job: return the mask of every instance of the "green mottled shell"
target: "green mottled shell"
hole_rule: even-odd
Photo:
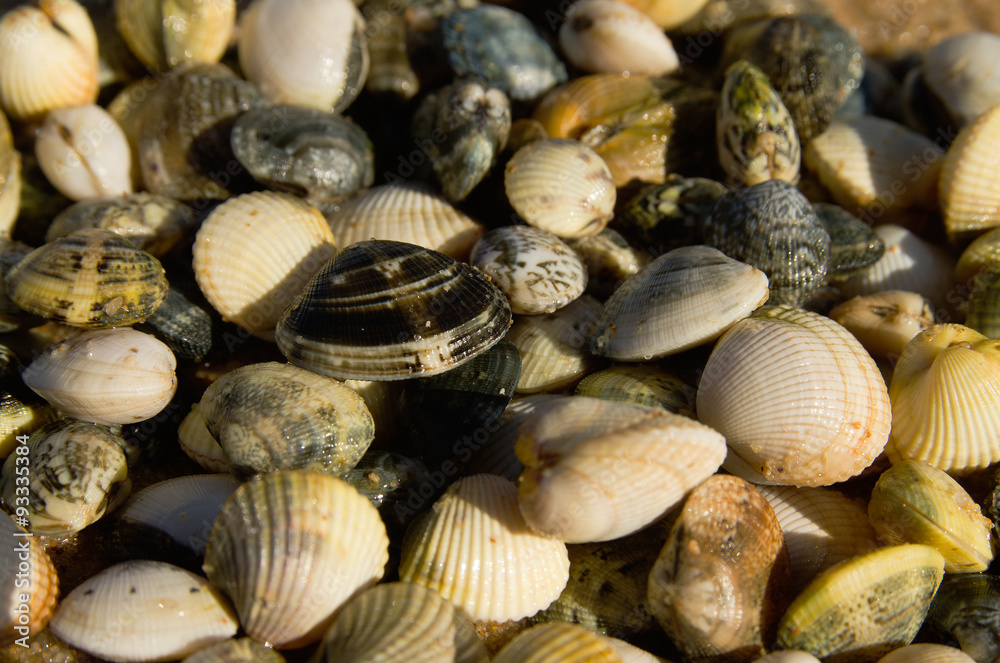
[[[176,356],[199,360],[210,351],[212,343],[212,321],[208,312],[190,300],[180,291],[171,286],[162,304],[153,315],[144,322],[136,325],[137,329],[151,334],[167,345]]]
[[[963,650],[977,661],[996,661],[1000,656],[1000,578],[994,575],[980,574],[946,575],[935,595],[925,622],[925,631],[933,640],[949,644],[956,642]]]
[[[965,325],[992,339],[1000,339],[1000,264],[993,264],[980,271],[975,279],[973,288],[969,299]]]
[[[109,230],[90,229],[76,232],[42,246],[29,254],[8,273],[5,282],[8,297],[22,309],[54,321],[92,329],[131,325],[152,315],[167,296],[168,284],[160,261],[149,254],[134,247],[128,240]]]
[[[668,176],[664,183],[651,185],[642,189],[627,203],[621,216],[615,218],[615,224],[625,232],[645,244],[653,244],[657,253],[663,253],[672,249],[701,242],[701,228],[716,202],[728,190],[721,183],[705,178],[687,178],[672,174]]]
[[[828,268],[828,276],[832,277],[849,275],[875,264],[885,252],[885,243],[868,225],[840,206],[827,203],[814,203],[813,208],[831,240],[830,260]]]
[[[588,396],[608,400],[662,408],[667,411],[695,418],[694,408],[696,388],[672,372],[653,365],[618,365],[589,375],[578,384],[574,393],[579,396]]]

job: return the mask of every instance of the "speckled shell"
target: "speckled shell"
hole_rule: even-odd
[[[194,303],[175,287],[171,287],[160,307],[144,322],[137,323],[135,327],[140,331],[151,334],[166,344],[176,356],[198,361],[210,352],[212,345],[212,320],[207,310]]]
[[[591,352],[619,361],[648,361],[698,346],[715,339],[738,320],[744,318],[768,299],[768,278],[763,272],[750,265],[733,260],[718,250],[707,246],[694,246],[675,249],[653,260],[616,290],[605,303],[590,342]]]
[[[831,239],[831,252],[828,273],[828,277],[840,277],[848,275],[871,266],[883,256],[885,251],[885,244],[871,227],[840,206],[822,202],[813,204],[813,208]]]
[[[163,268],[158,260],[146,252],[138,250],[126,239],[109,230],[91,229],[79,231],[42,246],[29,254],[5,275],[6,295],[22,309],[55,321],[92,329],[129,325],[151,316],[166,297],[168,286]]]
[[[926,643],[909,645],[896,649],[879,659],[878,663],[976,663],[974,659],[960,649],[943,645]]]
[[[352,599],[337,616],[324,636],[321,646],[312,659],[317,663],[359,663],[377,660],[383,663],[488,663],[489,658],[473,627],[463,613],[433,590],[414,583],[396,582],[374,586]]]
[[[594,73],[618,73],[641,74],[657,76],[672,73],[679,65],[678,56],[662,29],[645,14],[626,3],[615,0],[586,0],[572,4],[559,29],[559,44],[566,58],[577,68]]]
[[[953,644],[957,644],[977,661],[995,661],[1000,651],[1000,577],[988,574],[960,574],[946,576],[935,595],[925,621],[925,630],[931,641]]]
[[[610,171],[601,157],[590,148],[574,140],[553,138],[531,142],[519,149],[506,165],[504,183],[509,202],[528,224],[564,238],[578,238],[596,234],[602,230],[612,218],[617,193]]]
[[[38,119],[50,109],[95,103],[98,92],[98,78],[97,35],[86,9],[74,0],[44,0],[36,5],[23,5],[10,10],[0,20],[0,107],[12,118],[17,120]]]
[[[213,527],[205,554],[204,570],[211,582],[231,598],[247,635],[278,648],[294,648],[320,640],[333,615],[355,592],[375,584],[382,576],[388,557],[388,536],[376,509],[348,483],[324,473],[298,470],[266,474],[239,487],[227,501]]]
[[[555,622],[533,626],[514,637],[498,654],[494,659],[494,663],[625,663],[615,645],[610,639],[592,632],[575,624]]]
[[[486,274],[509,299],[512,312],[516,314],[552,313],[582,295],[588,282],[588,273],[579,255],[564,242],[552,233],[528,226],[506,226],[489,231],[474,245],[470,255],[470,263]]]
[[[259,336],[269,339],[281,315],[307,283],[336,253],[333,236],[321,213],[313,206],[291,195],[277,192],[252,192],[227,201],[215,208],[199,228],[192,251],[195,278],[204,296],[222,316]]]
[[[599,299],[605,299],[627,279],[636,273],[652,259],[644,248],[633,247],[620,232],[611,228],[606,228],[598,234],[583,238],[570,240],[566,243],[583,259],[588,275],[588,291]]]
[[[0,288],[0,332],[9,332],[38,321],[37,317],[28,313],[23,309],[12,302],[4,289]],[[8,235],[0,234],[0,285],[2,286],[7,274],[25,257],[33,251],[34,247],[13,239]]]
[[[176,360],[170,349],[152,336],[127,328],[88,331],[46,349],[21,373],[24,383],[67,416],[104,425],[133,423],[147,419],[159,413],[173,397],[177,387]]]
[[[204,418],[200,413],[200,403],[193,403],[190,411],[181,422],[178,428],[178,441],[181,448],[188,456],[205,470],[215,473],[224,473],[228,471],[224,453],[218,442],[207,429]]]
[[[939,185],[941,209],[946,231],[953,242],[963,243],[1000,224],[1000,195],[997,184],[997,174],[1000,164],[1000,108],[999,104],[983,114],[970,125],[961,130],[948,149],[940,169]]]
[[[293,363],[337,379],[390,380],[443,373],[494,345],[506,332],[512,319],[505,296],[480,272],[443,254],[411,244],[385,240],[370,240],[350,245],[318,272],[286,311],[275,330],[279,350]]]
[[[718,249],[730,257],[758,268],[767,275],[768,302],[773,305],[785,304],[797,306],[808,300],[826,278],[830,249],[830,238],[808,201],[794,186],[781,180],[769,180],[747,188],[730,191],[719,198],[702,228],[705,244]]]
[[[240,64],[248,79],[260,88],[267,97],[278,103],[293,103],[336,112],[342,111],[356,98],[363,86],[368,73],[369,59],[364,19],[350,0],[259,0],[242,16],[238,45]]]
[[[779,623],[775,648],[807,651],[826,661],[843,662],[858,660],[870,660],[911,642],[921,625],[943,576],[944,559],[936,550],[926,545],[910,544],[879,549],[842,562],[821,573],[791,604]]]
[[[575,388],[574,395],[593,397],[608,400],[660,408],[670,412],[694,418],[695,387],[674,373],[654,365],[618,365],[587,375]]]
[[[637,192],[633,198],[627,202],[623,211],[615,220],[615,224],[629,235],[650,246],[650,250],[661,253],[684,246],[702,243],[702,226],[718,198],[729,190],[720,183],[706,178],[687,178],[670,173],[664,183],[647,186]]]
[[[1000,338],[1000,311],[997,306],[1000,302],[1000,265],[991,265],[990,267],[979,272],[974,281],[974,286],[969,297],[965,323],[968,327],[972,328],[990,338]]]
[[[338,246],[346,247],[357,242],[373,239],[380,239],[406,242],[441,252],[457,260],[466,260],[474,243],[487,231],[484,226],[456,208],[445,199],[421,183],[405,183],[376,186],[341,204],[338,211],[328,215],[328,222]]]
[[[755,654],[763,654],[764,646],[772,641],[777,620],[787,600],[788,558],[779,524],[772,509],[752,485],[737,477],[716,475],[702,482],[688,497],[649,575],[648,586],[649,609],[687,659],[744,660]]]
[[[214,587],[202,577],[170,564],[146,560],[133,560],[117,564],[87,579],[64,598],[50,624],[50,628],[60,639],[94,656],[127,663],[181,658],[209,644],[228,639],[236,634],[239,624],[230,606]]]
[[[341,477],[358,462],[373,440],[374,422],[363,399],[355,392],[338,381],[293,365],[269,362],[245,366],[228,372],[212,383],[202,395],[200,411],[208,430],[223,449],[229,471],[241,481],[255,474],[287,469],[311,469]]]
[[[912,459],[921,460],[947,472],[964,473],[1000,461],[1000,342],[988,339],[974,330],[955,324],[936,324],[919,333],[908,343],[895,367],[889,389],[892,404],[893,426],[886,450],[890,460]]]
[[[3,513],[0,517],[0,532],[10,543],[0,555],[0,564],[11,573],[24,561],[28,564],[27,578],[12,578],[3,601],[4,608],[0,613],[0,646],[13,644],[21,636],[17,629],[33,635],[44,629],[52,615],[55,607],[59,589],[59,579],[51,560],[38,539],[31,537],[25,529],[17,525],[11,517]],[[20,606],[19,595],[28,594],[28,614],[14,612]],[[19,586],[15,580],[27,580]],[[21,621],[22,616],[27,618],[27,624]]]
[[[207,2],[200,0],[114,0],[118,30],[133,53],[147,66],[160,71],[165,71],[184,62],[216,62],[221,58],[229,43],[235,24],[237,8],[235,0],[214,0]]]
[[[848,329],[875,358],[898,359],[906,345],[914,336],[934,323],[934,316],[931,303],[924,297],[916,293],[899,290],[889,290],[873,294],[858,296],[840,304],[829,312],[829,317]]]
[[[528,527],[518,508],[517,489],[510,481],[493,475],[478,474],[455,481],[427,512],[411,525],[403,542],[399,572],[401,580],[431,587],[476,620],[506,621],[527,617],[546,607],[557,598],[568,580],[569,560],[564,542],[534,534]]]
[[[733,326],[716,344],[699,383],[697,406],[699,420],[724,434],[731,450],[724,467],[733,473],[756,482],[806,486],[829,485],[853,477],[869,466],[884,448],[889,434],[891,411],[885,384],[871,356],[844,327],[821,315],[787,307],[768,307]]]

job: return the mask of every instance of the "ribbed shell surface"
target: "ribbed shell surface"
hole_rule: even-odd
[[[11,644],[20,637],[15,627],[28,627],[30,633],[37,633],[44,629],[51,617],[56,606],[59,589],[59,579],[53,564],[39,539],[30,537],[27,531],[15,524],[14,520],[6,514],[0,517],[0,533],[11,542],[0,554],[0,564],[7,569],[16,569],[20,563],[27,562],[29,568],[26,577],[17,578],[5,588],[6,594],[0,601],[0,645]],[[18,594],[29,594],[27,624],[23,623],[20,618],[25,615],[20,607],[24,602],[18,600]],[[16,580],[27,581],[26,585],[22,582],[20,587]],[[20,557],[27,551],[27,559]]]
[[[898,648],[881,658],[877,663],[975,663],[976,660],[962,650],[955,647],[939,644],[924,643],[920,644],[913,644]]]
[[[615,646],[610,640],[579,625],[559,622],[534,625],[518,635],[506,645],[494,659],[494,663],[625,663]]]
[[[941,207],[945,228],[952,239],[960,242],[970,239],[1000,224],[1000,188],[998,181],[1000,162],[1000,104],[985,113],[969,126],[960,131],[945,155],[940,171],[939,186]]]
[[[206,3],[195,0],[116,0],[114,4],[118,30],[130,49],[146,66],[163,72],[187,61],[216,62],[221,58],[227,47],[234,28],[237,11],[235,0],[218,0]]]
[[[517,490],[513,483],[498,476],[479,474],[457,480],[434,505],[412,524],[404,540],[399,570],[401,580],[431,587],[475,620],[508,621],[529,616],[546,607],[559,596],[568,581],[569,561],[566,547],[563,542],[534,533],[528,527],[518,507]]]
[[[601,399],[661,408],[667,411],[694,418],[694,405],[696,388],[675,374],[651,363],[638,365],[618,365],[590,374],[578,383],[574,391],[574,395],[594,397]]]
[[[280,351],[294,364],[337,379],[390,380],[441,373],[491,347],[504,336],[511,323],[510,307],[502,293],[482,273],[441,253],[410,244],[383,240],[360,241],[344,250],[317,273],[280,319],[275,336]]]
[[[882,452],[889,435],[891,412],[885,384],[871,356],[848,330],[824,316],[791,307],[772,307],[736,324],[717,342],[702,375],[697,396],[698,419],[724,434],[731,450],[723,467],[754,482],[806,486],[829,485],[859,474]]]
[[[203,568],[211,582],[231,598],[244,630],[253,638],[279,648],[304,646],[320,639],[335,611],[358,591],[374,584],[382,577],[388,557],[388,536],[376,509],[348,483],[329,475],[307,471],[284,471],[265,475],[240,486],[223,507],[210,535]]]

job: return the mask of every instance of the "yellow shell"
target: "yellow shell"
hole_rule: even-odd
[[[1000,224],[1000,187],[997,182],[1000,169],[1000,104],[982,115],[974,122],[961,130],[944,157],[939,180],[941,206],[945,227],[950,239],[955,242],[964,242]]]
[[[160,71],[165,71],[185,61],[217,62],[222,56],[229,43],[235,25],[236,13],[236,0],[115,0],[115,9],[118,29],[128,46],[143,64]]]
[[[533,626],[519,634],[505,646],[494,659],[494,663],[625,663],[619,654],[615,644],[605,637],[592,632],[576,624],[553,622]]]
[[[925,643],[904,646],[899,648],[879,659],[878,663],[974,663],[975,659],[964,651],[947,645]]]
[[[663,29],[669,30],[680,25],[696,15],[708,2],[708,0],[623,0],[644,13]]]
[[[955,276],[965,295],[971,292],[974,286],[976,277],[994,264],[1000,263],[1000,228],[996,228],[979,236],[966,247],[961,254],[955,268]]]
[[[200,412],[200,403],[193,403],[190,411],[181,422],[178,428],[178,440],[182,450],[193,460],[206,470],[213,473],[223,473],[228,472],[228,467],[223,449],[208,430],[204,418]]]
[[[0,109],[0,236],[10,234],[18,215],[20,206],[21,174],[21,154],[15,149],[10,124],[5,114]]]

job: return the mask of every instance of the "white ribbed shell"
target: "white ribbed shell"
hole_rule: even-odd
[[[939,183],[941,208],[946,230],[952,238],[967,239],[1000,225],[1000,105],[997,105],[961,131],[948,149],[941,168]]]
[[[884,447],[889,434],[890,408],[885,384],[871,356],[845,328],[822,315],[786,307],[776,307],[737,323],[720,338],[708,361],[697,394],[698,419],[724,434],[731,450],[723,467],[749,481],[805,486],[829,485],[853,477],[871,464]]]
[[[663,30],[645,14],[626,3],[615,0],[584,0],[571,5],[559,30],[559,44],[565,56],[574,66],[591,73],[643,74],[656,76],[670,73],[679,67],[678,56]]]
[[[499,653],[494,659],[494,663],[625,663],[617,647],[610,639],[588,630],[580,625],[566,622],[550,622],[532,626],[514,637]]]
[[[474,620],[504,621],[521,619],[547,607],[560,595],[569,578],[569,557],[563,542],[536,534],[529,529],[518,507],[517,489],[511,481],[492,475],[478,474],[460,479],[451,485],[426,513],[411,525],[404,540],[399,570],[400,580],[428,586],[462,609]]]
[[[960,649],[941,644],[924,643],[922,644],[912,644],[899,648],[879,659],[878,663],[974,663],[975,659]]]
[[[59,579],[55,569],[40,540],[36,537],[26,536],[27,531],[15,524],[12,516],[3,513],[0,517],[0,534],[9,544],[0,549],[0,568],[7,569],[11,576],[4,589],[5,593],[0,599],[0,644],[6,645],[21,637],[15,630],[16,626],[24,627],[20,620],[24,613],[14,612],[20,607],[19,594],[29,593],[27,625],[32,635],[41,631],[49,621],[56,606],[59,587]],[[17,578],[14,574],[20,563],[27,561],[29,568],[26,577]],[[21,558],[27,546],[27,560]],[[17,580],[23,580],[20,587]]]

